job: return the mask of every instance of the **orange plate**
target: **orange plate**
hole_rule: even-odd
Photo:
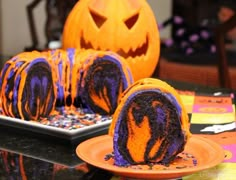
[[[184,168],[169,168],[172,167],[181,167],[186,160],[181,160],[174,163],[170,167],[162,166],[162,168],[156,169],[140,168],[140,165],[134,166],[132,168],[118,167],[113,164],[114,160],[105,160],[105,156],[113,151],[113,144],[112,137],[108,135],[103,135],[85,141],[79,144],[76,149],[76,152],[79,158],[88,163],[99,168],[106,170],[118,175],[125,177],[144,179],[164,179],[177,178],[195,173],[215,166],[223,161],[224,157],[224,152],[221,146],[210,140],[205,138],[200,137],[192,136],[187,143],[183,154],[188,154],[192,155],[197,162],[196,166],[187,166]]]

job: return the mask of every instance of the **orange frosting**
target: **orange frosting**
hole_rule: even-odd
[[[53,102],[53,109],[51,113],[55,110],[56,102],[60,106],[64,105],[70,108],[75,109],[74,105],[78,106],[75,101],[80,95],[81,88],[85,87],[85,78],[91,67],[98,58],[102,59],[106,55],[115,59],[121,64],[120,69],[124,74],[124,78],[127,78],[127,86],[131,84],[133,80],[128,66],[124,59],[115,53],[108,51],[98,51],[90,49],[86,50],[81,50],[71,49],[67,50],[58,49],[41,52],[36,51],[28,52],[24,52],[17,55],[7,61],[4,66],[4,70],[1,73],[1,85],[2,85],[0,94],[1,98],[1,106],[5,115],[13,117],[19,116],[24,120],[24,113],[29,114],[32,119],[30,120],[36,120],[47,111],[47,104],[43,104],[42,101],[47,102],[51,101],[52,96],[48,93],[44,100],[40,100],[40,96],[33,100],[29,100],[25,97],[22,97],[28,76],[27,67],[33,63],[35,59],[41,59],[45,60],[45,63],[49,65],[49,72],[52,79],[52,89],[48,89],[49,92],[53,92],[55,96],[55,100]],[[102,87],[98,94],[95,90],[97,88],[93,83],[98,84],[93,78],[93,72],[92,72],[91,79],[93,80],[87,84],[86,92],[93,101],[88,104],[92,103],[107,112],[110,112],[112,105],[109,98],[109,87],[105,86]],[[122,82],[119,82],[117,93],[117,102],[120,97],[122,92],[124,91]],[[101,71],[105,74],[105,71],[100,64],[92,71]],[[36,107],[33,115],[32,116],[30,106]],[[17,109],[15,103],[13,106],[13,99],[17,104]],[[9,75],[13,79],[9,82]],[[7,93],[4,92],[7,87],[8,89]],[[18,87],[14,86],[19,83]],[[15,80],[17,76],[19,80]],[[25,98],[25,101],[21,100]],[[101,76],[96,79],[103,77]]]

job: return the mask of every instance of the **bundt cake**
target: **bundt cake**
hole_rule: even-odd
[[[35,51],[31,52],[24,52],[17,55],[7,61],[1,71],[0,82],[1,91],[0,96],[3,114],[12,117],[28,120],[37,120],[41,117],[46,117],[57,108],[64,107],[80,107],[82,103],[91,113],[96,113],[104,115],[112,115],[116,109],[118,100],[121,94],[133,81],[130,71],[128,66],[123,58],[112,52],[106,51],[99,51],[91,50],[79,51],[72,48],[65,50],[59,49],[42,52]]]

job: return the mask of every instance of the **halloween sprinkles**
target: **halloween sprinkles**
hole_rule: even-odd
[[[122,166],[122,168],[127,168],[135,170],[167,170],[165,171],[171,170],[175,170],[190,168],[196,167],[198,165],[198,161],[196,157],[193,155],[187,152],[182,152],[169,164],[163,164],[159,163],[151,162],[144,164],[132,165],[126,166]],[[108,154],[106,154],[104,158],[105,161],[110,161],[110,163],[113,163],[114,161],[114,154],[112,153]]]
[[[88,112],[86,109],[76,108],[77,109],[66,108],[62,108],[58,109],[53,113],[47,117],[43,118],[42,119],[41,117],[39,121],[31,121],[33,120],[29,121],[35,123],[41,123],[39,124],[50,126],[67,130],[74,130],[93,125],[98,124],[112,120],[112,117],[107,115],[102,115]],[[2,111],[0,108],[0,115]]]
[[[45,118],[42,118],[39,122],[42,124],[55,127],[64,129],[71,130],[82,128],[84,127],[102,123],[102,122],[109,121],[111,120],[111,116],[105,116],[98,114],[91,113],[81,109],[82,108],[78,108],[74,110],[68,109],[64,109],[64,108],[57,111],[53,114]]]

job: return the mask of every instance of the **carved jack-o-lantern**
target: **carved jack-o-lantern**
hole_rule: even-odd
[[[151,76],[158,62],[160,51],[160,44],[159,33],[154,15],[148,3],[144,0],[80,0],[71,11],[65,23],[63,34],[63,48],[67,48],[71,47],[81,49],[88,49],[90,48],[98,50],[110,50],[115,52],[124,57],[129,64],[135,80]]]

